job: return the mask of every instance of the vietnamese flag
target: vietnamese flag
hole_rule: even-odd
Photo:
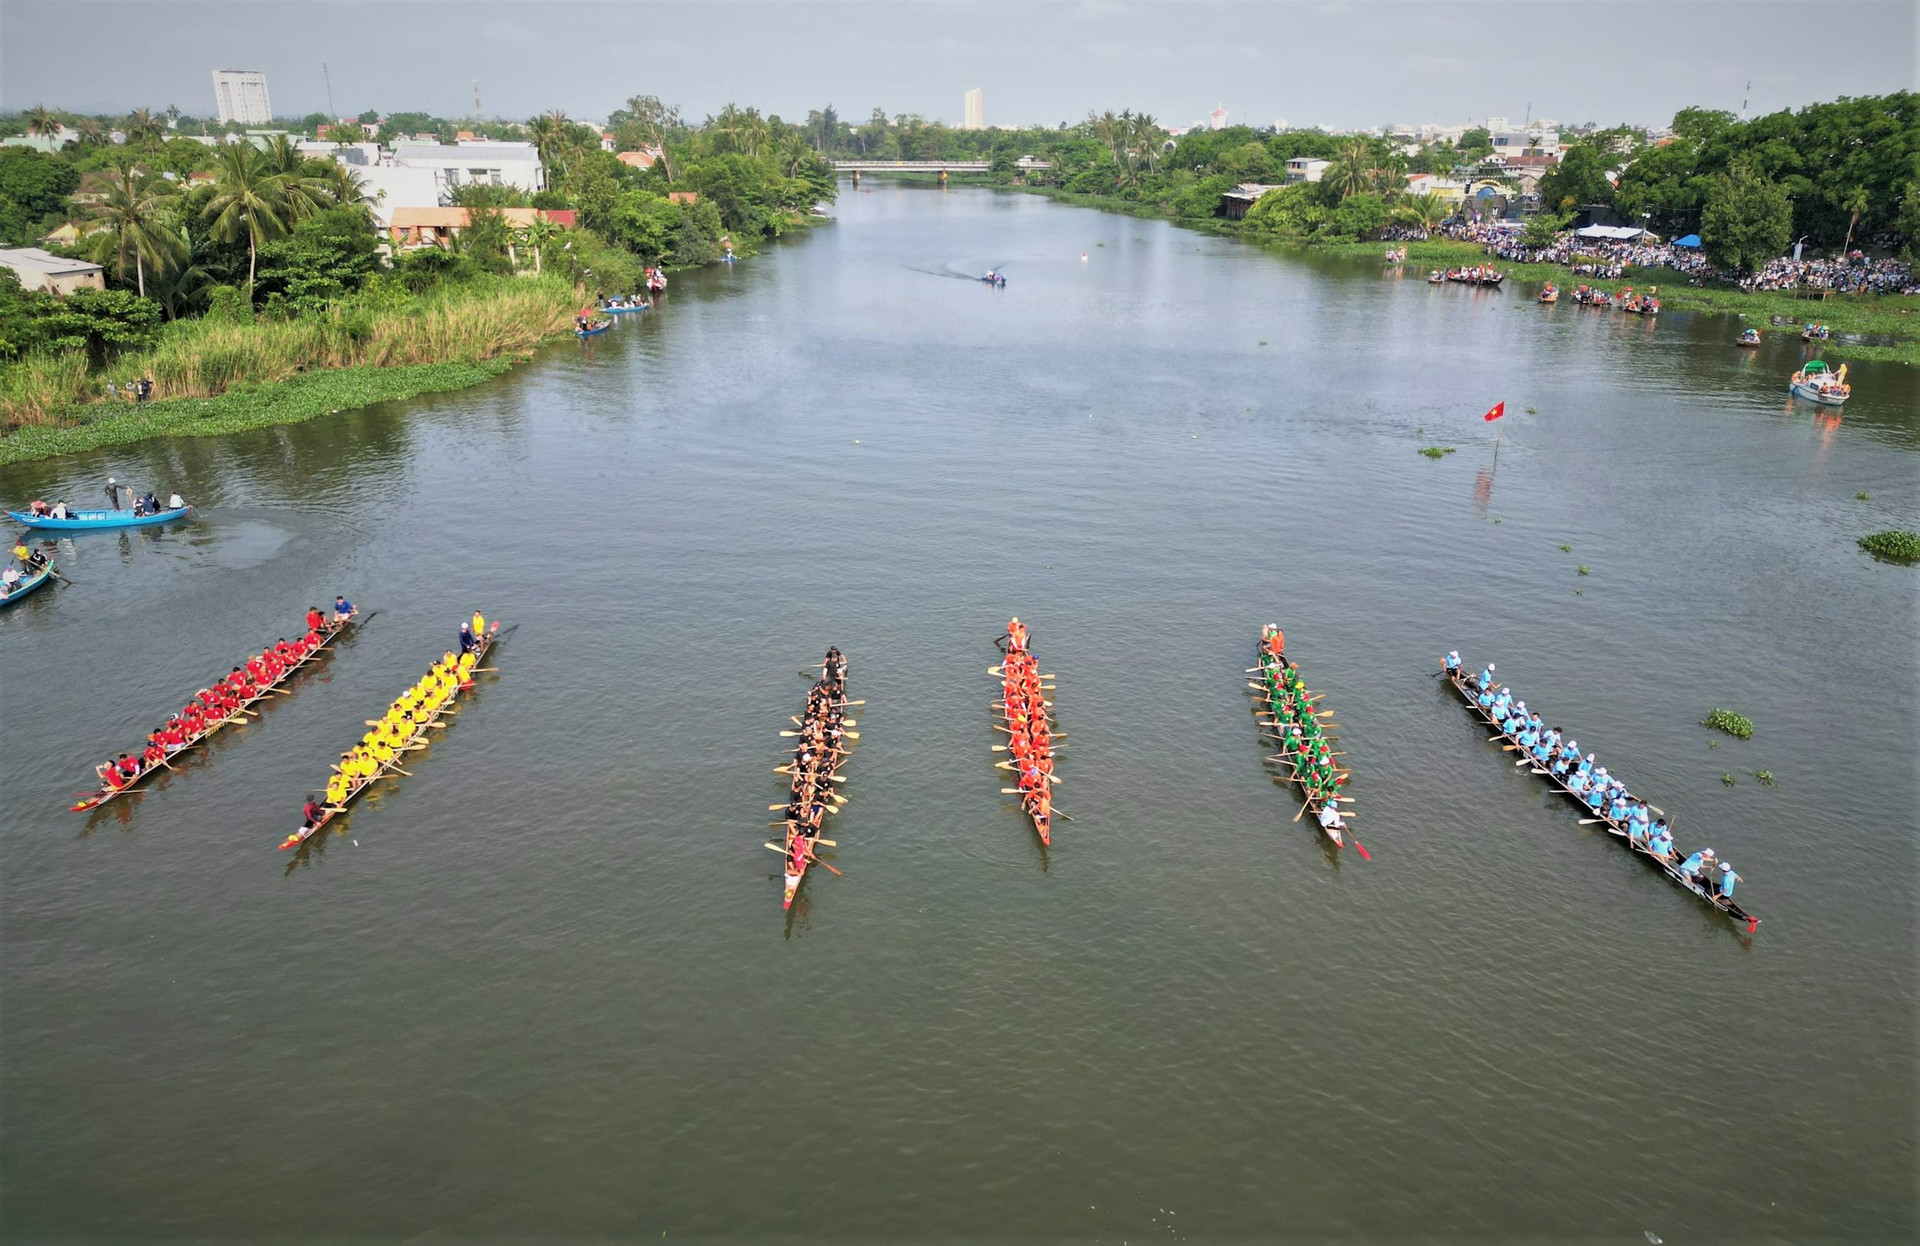
[[[1483,417],[1484,421],[1489,422],[1502,418],[1505,413],[1505,402],[1501,401],[1488,411]]]

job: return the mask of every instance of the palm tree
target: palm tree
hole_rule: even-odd
[[[176,125],[181,115],[181,111],[177,105],[169,104],[164,111],[164,115],[167,120],[168,127],[171,128]]]
[[[312,176],[306,172],[308,161],[288,135],[283,133],[271,136],[257,158],[268,174],[278,182],[288,223],[299,221],[330,205],[337,183],[329,176]]]
[[[249,246],[248,290],[251,294],[257,268],[258,247],[286,235],[288,211],[284,185],[249,143],[224,144],[219,150],[219,165],[216,192],[203,211],[203,218],[210,222],[214,235],[222,241],[234,241],[244,234]]]
[[[528,126],[529,136],[546,171],[548,187],[555,187],[564,177],[564,158],[569,136],[570,123],[563,110],[553,109],[547,113],[530,119]]]
[[[1865,185],[1859,185],[1847,193],[1840,206],[1842,210],[1850,213],[1850,221],[1842,252],[1843,257],[1850,251],[1851,237],[1858,220],[1870,209],[1870,198]]]
[[[558,236],[559,228],[542,213],[537,213],[524,230],[523,235],[535,258],[536,276],[542,272],[542,250]]]
[[[324,193],[331,206],[368,206],[373,202],[367,193],[363,179],[351,168],[336,161],[330,161],[324,173],[316,179],[324,188]]]
[[[129,143],[141,145],[151,151],[165,133],[164,123],[150,110],[143,107],[133,111],[123,122],[123,128]]]
[[[42,105],[37,105],[22,114],[30,134],[43,137],[51,135],[61,127],[61,116],[57,111],[49,109]]]
[[[101,145],[107,141],[107,131],[100,121],[92,117],[81,117],[75,123],[74,127],[78,135],[78,145],[82,148]]]
[[[1415,226],[1423,230],[1430,231],[1446,219],[1450,211],[1446,202],[1439,196],[1430,192],[1404,197],[1395,210],[1395,216],[1404,223]]]
[[[168,216],[177,199],[164,181],[140,172],[129,155],[115,161],[105,197],[90,214],[106,226],[99,236],[101,256],[111,258],[118,278],[123,281],[131,255],[139,294],[146,296],[146,274],[149,264],[158,274],[184,261],[188,250],[185,239],[173,228]]]

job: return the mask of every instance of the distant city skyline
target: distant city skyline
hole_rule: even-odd
[[[228,65],[253,66],[272,78],[280,116],[329,112],[324,61],[340,113],[422,111],[451,118],[470,116],[475,77],[493,116],[521,120],[552,108],[600,120],[634,94],[655,94],[697,121],[731,101],[795,121],[831,103],[850,122],[877,108],[965,124],[964,91],[993,91],[997,125],[1055,124],[1109,109],[1145,111],[1169,126],[1205,125],[1214,106],[1251,125],[1283,115],[1299,126],[1357,129],[1402,122],[1454,125],[1531,111],[1575,123],[1664,125],[1683,106],[1768,113],[1839,97],[1912,89],[1916,76],[1916,10],[1908,0],[1830,0],[1817,7],[1821,24],[1846,35],[1844,74],[1825,58],[1781,55],[1804,39],[1809,7],[1770,0],[1734,5],[1702,0],[1662,7],[1652,22],[1646,4],[1493,2],[1450,8],[1388,0],[1310,4],[1172,3],[919,3],[900,6],[821,2],[728,4],[724,50],[713,38],[713,5],[612,3],[595,9],[591,33],[541,19],[551,6],[480,2],[463,5],[456,25],[442,3],[318,0],[300,5],[181,0],[8,0],[0,9],[0,109],[46,106],[100,114],[172,105],[207,116],[206,75]],[[76,76],[62,50],[83,30],[107,30],[141,55],[114,60],[110,72]],[[1521,57],[1510,72],[1489,73],[1482,51]],[[1552,74],[1526,72],[1529,48],[1552,56]]]

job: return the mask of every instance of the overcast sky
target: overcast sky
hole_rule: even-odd
[[[1345,127],[1541,116],[1566,121],[1662,123],[1683,105],[1739,110],[1749,81],[1752,113],[1916,86],[1916,0],[1770,0],[1399,2],[1132,3],[1103,0],[1035,4],[712,0],[699,4],[581,0],[446,3],[439,0],[243,0],[0,0],[0,109],[44,105],[98,113],[174,104],[193,116],[213,114],[212,69],[263,69],[277,115],[328,111],[327,66],[335,112],[421,110],[452,117],[469,115],[477,76],[484,115],[522,119],[555,106],[580,119],[600,119],[634,93],[656,94],[697,120],[731,100],[794,120],[830,102],[847,120],[864,120],[874,106],[958,122],[965,89],[982,87],[988,123],[1055,123],[1106,108],[1146,110],[1168,126],[1192,123],[1220,104],[1235,122]]]

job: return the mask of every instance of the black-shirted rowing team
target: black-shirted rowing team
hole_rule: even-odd
[[[827,651],[820,677],[809,691],[805,711],[797,721],[799,740],[790,764],[779,769],[790,777],[789,799],[785,807],[785,866],[783,907],[790,907],[809,863],[813,862],[824,816],[847,800],[832,788],[839,760],[849,751],[846,746],[853,720],[845,718],[846,658],[835,646]]]

